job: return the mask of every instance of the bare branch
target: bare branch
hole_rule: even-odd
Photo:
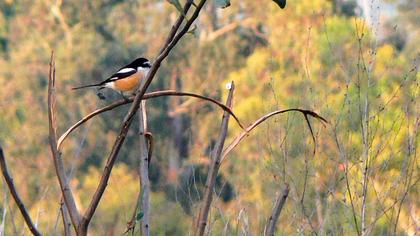
[[[140,181],[140,189],[142,193],[140,198],[141,202],[140,209],[143,214],[143,218],[141,220],[141,227],[142,235],[146,236],[150,236],[150,191],[149,168],[149,159],[150,147],[148,144],[148,138],[146,137],[147,129],[147,115],[146,110],[145,101],[143,100],[140,105],[139,111],[139,129],[140,163],[139,169]]]
[[[65,173],[64,165],[59,152],[57,148],[57,139],[56,137],[57,129],[55,117],[55,69],[54,54],[52,51],[51,57],[50,68],[49,72],[48,95],[48,110],[49,132],[49,140],[52,156],[57,177],[58,178],[63,198],[69,212],[70,218],[77,233],[77,229],[80,222],[80,216],[76,206],[74,198],[68,182]]]
[[[126,224],[126,229],[123,234],[123,235],[131,231],[133,236],[135,231],[136,221],[137,209],[138,209],[141,196],[141,188],[136,199],[136,204],[131,217],[130,222],[129,220]]]
[[[186,23],[181,31],[177,35],[176,33],[182,22],[184,16],[180,16],[177,22],[172,29],[167,40],[164,44],[162,51],[156,59],[151,68],[147,76],[146,76],[144,85],[138,89],[135,97],[131,106],[122,123],[121,129],[106,163],[100,182],[84,215],[80,226],[87,232],[88,225],[101,199],[107,185],[113,166],[124,141],[129,128],[138,109],[141,101],[146,91],[153,79],[163,60],[168,56],[170,52],[182,37],[188,32],[189,28],[198,16],[206,0],[201,0],[191,17]],[[185,13],[186,14],[192,1],[187,1],[184,7]],[[172,39],[172,34],[176,34]]]
[[[188,0],[185,4],[183,10],[183,11],[179,16],[177,20],[174,25],[173,25],[169,34],[165,42],[166,42],[162,47],[159,53],[159,55],[163,53],[166,49],[169,43],[172,42],[184,19],[192,4],[193,4],[193,0]]]
[[[38,236],[42,235],[41,234],[36,227],[32,221],[32,220],[26,208],[17,191],[12,178],[9,173],[5,159],[2,147],[0,145],[0,167],[4,178],[6,182],[11,194],[19,209],[24,219],[26,224],[33,235]]]
[[[208,216],[213,197],[213,195],[216,179],[220,165],[221,156],[227,134],[230,115],[228,112],[224,112],[218,140],[211,154],[211,158],[212,160],[207,177],[205,188],[204,199],[199,215],[194,235],[199,236],[203,236],[207,224]],[[232,80],[228,96],[226,103],[226,106],[231,107],[233,96],[234,88],[234,84]]]
[[[351,190],[350,186],[350,182],[348,170],[349,170],[347,160],[345,156],[344,151],[341,145],[340,144],[337,133],[337,126],[335,126],[334,129],[334,133],[335,143],[339,151],[340,157],[344,164],[344,176],[346,184],[346,188],[348,193],[351,207],[352,211],[352,215],[356,231],[358,236],[360,236],[360,232],[357,221],[356,214],[355,205],[353,201],[352,191]]]
[[[219,102],[211,98],[196,94],[192,93],[172,91],[173,90],[167,90],[163,91],[160,91],[148,93],[144,95],[143,99],[147,99],[165,96],[186,96],[193,97],[205,100],[215,104],[231,115],[235,120],[239,126],[243,129],[243,126],[237,117],[230,108]],[[68,129],[58,140],[58,150],[60,151],[62,147],[62,144],[67,137],[77,128],[90,119],[97,115],[102,113],[132,102],[134,97],[125,100],[123,99],[115,102],[102,108],[96,110],[87,115]]]
[[[70,220],[68,211],[66,205],[64,203],[63,199],[61,199],[60,204],[60,210],[62,217],[63,222],[64,234],[66,236],[71,236],[71,220]]]
[[[323,122],[328,123],[328,121],[314,112],[309,110],[300,109],[294,108],[290,108],[292,109],[281,110],[275,111],[265,115],[257,120],[236,137],[231,143],[224,151],[222,155],[222,159],[221,161],[223,162],[229,153],[246,137],[247,137],[252,130],[272,116],[278,115],[280,114],[294,111],[302,113],[305,117],[310,116],[318,119],[322,121]],[[312,132],[312,130],[311,134],[314,141],[315,139]],[[307,119],[308,123],[310,122]]]
[[[265,236],[274,236],[275,230],[276,232],[276,227],[280,214],[288,196],[289,192],[289,186],[287,183],[282,192],[282,194],[279,194],[276,200],[275,205],[270,216],[267,224],[265,228]]]

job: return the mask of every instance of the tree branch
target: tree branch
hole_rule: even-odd
[[[143,236],[150,236],[150,191],[149,168],[149,154],[150,152],[148,143],[148,139],[145,134],[148,132],[147,123],[147,115],[146,110],[145,101],[143,100],[140,105],[139,111],[139,130],[140,162],[139,170],[140,180],[140,189],[142,193],[140,198],[141,200],[141,207],[140,209],[143,214],[143,218],[141,220],[141,228]]]
[[[41,234],[36,227],[32,221],[32,220],[26,208],[17,191],[12,178],[9,173],[5,159],[2,147],[0,145],[0,166],[2,173],[3,176],[6,182],[11,194],[21,213],[24,219],[26,224],[33,235],[38,236],[42,235]]]
[[[203,236],[206,226],[209,212],[213,197],[213,195],[216,179],[220,165],[221,156],[227,134],[230,115],[226,110],[223,115],[222,122],[221,126],[218,140],[211,154],[212,161],[207,178],[205,187],[204,200],[197,221],[195,233],[194,235],[199,236]],[[234,84],[232,80],[226,104],[227,107],[231,107],[232,103],[234,88]]]
[[[172,42],[185,17],[190,8],[193,3],[193,0],[188,0],[185,4],[183,10],[183,11],[179,16],[177,20],[173,26],[172,27],[170,33],[169,33],[165,42],[166,42],[162,47],[160,51],[159,50],[159,55],[163,53],[166,49],[169,43]]]
[[[171,31],[166,42],[164,44],[162,51],[156,59],[145,79],[145,84],[137,90],[137,92],[132,104],[122,123],[121,129],[106,163],[100,182],[84,215],[80,226],[87,232],[88,225],[101,199],[107,185],[113,166],[124,141],[129,128],[138,109],[141,101],[146,91],[153,79],[162,62],[168,55],[174,46],[176,45],[183,35],[187,33],[189,28],[198,16],[206,0],[201,0],[190,19],[186,23],[182,30],[177,35],[176,33],[182,22],[184,16],[180,16],[175,26]],[[188,11],[191,1],[187,1],[184,7],[185,15]],[[171,34],[176,34],[172,39]]]
[[[52,156],[57,177],[58,178],[64,201],[69,212],[70,218],[77,233],[78,231],[78,226],[80,222],[80,216],[76,206],[75,201],[66,176],[63,162],[57,148],[57,129],[55,117],[55,69],[54,54],[52,51],[51,57],[49,74],[48,93],[48,110],[49,132],[49,140]]]
[[[300,109],[294,108],[290,108],[292,109],[281,110],[275,111],[265,115],[257,120],[236,137],[223,152],[221,161],[223,162],[229,153],[246,137],[247,137],[252,130],[272,116],[278,115],[284,113],[295,111],[302,113],[309,125],[309,121],[307,118],[308,115],[312,117],[316,118],[322,121],[323,122],[328,123],[328,121],[314,112],[309,110]],[[312,131],[312,128],[309,126],[313,140],[315,140],[315,136],[314,138]]]
[[[60,210],[62,217],[64,232],[64,236],[71,236],[71,220],[69,218],[69,214],[66,205],[64,203],[63,199],[61,199],[60,204]]]
[[[143,99],[148,99],[165,96],[186,96],[193,97],[205,100],[215,104],[231,115],[242,129],[244,129],[243,126],[237,117],[230,108],[219,102],[211,98],[196,94],[192,93],[172,91],[170,89],[165,91],[160,91],[148,93],[144,95]],[[62,144],[67,137],[76,129],[84,123],[97,115],[102,113],[113,109],[126,104],[134,102],[132,97],[128,99],[123,99],[115,102],[102,108],[96,110],[87,115],[68,129],[66,132],[64,132],[58,140],[58,150],[61,152]]]
[[[279,217],[284,205],[289,193],[289,186],[287,183],[283,190],[282,194],[279,194],[276,200],[275,205],[269,218],[266,226],[264,235],[267,236],[274,236],[275,230],[276,232],[276,227]]]

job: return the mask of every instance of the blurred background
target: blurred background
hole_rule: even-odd
[[[303,117],[299,114],[289,114],[273,118],[256,129],[223,163],[216,184],[216,198],[211,210],[208,227],[209,235],[262,235],[275,198],[287,182],[292,190],[280,217],[278,235],[357,235],[361,228],[363,202],[366,209],[365,223],[370,235],[413,235],[420,230],[419,145],[420,102],[419,97],[419,0],[329,0],[304,0],[288,1],[285,9],[281,9],[271,0],[252,0],[232,1],[230,7],[221,9],[219,1],[209,0],[191,32],[184,37],[161,67],[149,91],[169,89],[203,94],[224,102],[227,94],[225,84],[232,80],[236,84],[233,111],[246,126],[270,111],[288,108],[301,108],[314,110],[330,122],[325,127],[315,120],[311,120],[316,138],[316,153],[313,155],[313,142]],[[47,97],[48,65],[52,49],[56,53],[57,93],[57,119],[60,134],[88,113],[121,97],[111,91],[104,92],[108,100],[99,100],[94,90],[71,91],[70,87],[102,81],[123,65],[140,56],[154,59],[179,13],[168,1],[103,0],[85,1],[38,0],[0,0],[0,141],[16,185],[39,229],[47,235],[62,235],[62,224],[59,212],[60,191],[53,166],[48,141]],[[152,195],[151,224],[152,235],[189,235],[201,199],[209,162],[209,155],[217,137],[223,110],[196,99],[167,97],[147,101],[149,127],[154,136],[155,146],[151,166]],[[64,144],[63,155],[79,209],[85,209],[98,183],[104,165],[128,107],[124,106],[96,117],[74,132]],[[122,235],[132,215],[139,190],[138,170],[139,158],[138,124],[134,121],[111,176],[108,187],[90,226],[90,235]],[[0,235],[29,235],[28,231],[2,177],[0,184]],[[227,144],[242,130],[231,121]]]

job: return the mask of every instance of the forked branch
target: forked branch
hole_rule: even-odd
[[[49,74],[48,89],[48,110],[49,132],[49,140],[54,166],[59,183],[61,189],[64,202],[65,203],[70,216],[70,218],[75,229],[78,233],[78,226],[80,222],[80,216],[71,190],[66,176],[63,161],[59,152],[57,148],[57,128],[55,116],[55,69],[54,54],[52,51],[51,57]]]

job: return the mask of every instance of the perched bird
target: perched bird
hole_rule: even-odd
[[[119,92],[120,92],[122,96],[124,92],[132,92],[139,86],[141,79],[145,78],[151,67],[151,64],[149,60],[145,58],[138,58],[121,68],[114,74],[107,79],[99,83],[95,84],[86,85],[78,87],[72,88],[73,90],[92,87],[97,87],[99,91],[104,88],[110,88]],[[102,99],[104,98],[102,94],[98,93],[98,96]]]

